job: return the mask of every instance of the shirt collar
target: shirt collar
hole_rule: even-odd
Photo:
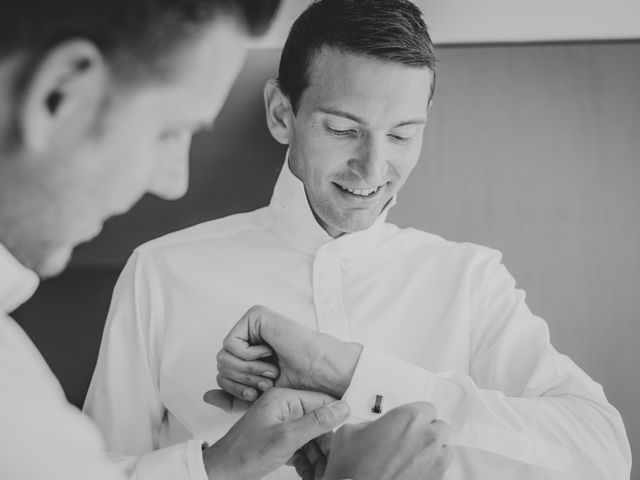
[[[365,230],[343,235],[335,239],[330,236],[318,223],[308,203],[303,183],[291,172],[288,161],[289,153],[288,151],[275,187],[269,207],[275,233],[294,248],[309,254],[314,254],[322,247],[332,249],[346,257],[355,257],[366,253],[371,250],[383,240],[385,230],[384,226],[389,209],[396,203],[395,195],[385,207],[376,221],[371,227]]]
[[[10,313],[31,297],[37,288],[39,283],[38,276],[32,271],[26,268],[18,262],[6,248],[0,242],[0,313]]]

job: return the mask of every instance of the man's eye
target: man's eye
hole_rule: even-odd
[[[408,137],[402,136],[395,134],[389,134],[389,138],[396,143],[405,144],[411,141],[412,137]]]
[[[345,129],[343,130],[339,129],[335,129],[328,126],[325,126],[326,129],[328,133],[334,136],[337,136],[342,137],[352,135],[356,133],[356,131],[352,129]]]

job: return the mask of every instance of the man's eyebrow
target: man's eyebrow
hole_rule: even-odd
[[[361,118],[356,115],[338,109],[328,108],[320,108],[319,111],[323,113],[346,118],[358,123],[364,126],[368,126],[368,122]],[[398,128],[403,126],[412,125],[422,125],[426,124],[426,118],[417,118],[403,121],[393,126],[392,128]]]
[[[415,118],[417,119],[407,120],[409,121],[404,121],[394,126],[394,128],[396,128],[409,125],[425,125],[426,123],[426,118]]]
[[[367,122],[356,115],[338,109],[330,108],[320,108],[319,111],[323,113],[332,115],[346,118],[361,124],[365,126],[369,124]]]

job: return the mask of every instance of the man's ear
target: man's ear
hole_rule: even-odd
[[[264,96],[267,125],[273,137],[282,144],[289,144],[291,139],[291,132],[293,121],[293,110],[290,102],[287,96],[282,93],[275,79],[271,79],[266,82],[264,89]]]
[[[33,153],[43,153],[57,142],[76,141],[86,134],[86,130],[92,127],[101,109],[108,87],[108,70],[104,59],[97,47],[87,40],[78,39],[67,41],[50,50],[37,64],[30,75],[19,106],[19,124],[24,147]]]

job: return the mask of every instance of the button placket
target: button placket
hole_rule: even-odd
[[[327,244],[319,249],[314,260],[313,273],[313,286],[314,300],[319,330],[342,339],[349,339],[348,328],[342,303],[341,282],[341,259],[338,249],[331,244]]]

